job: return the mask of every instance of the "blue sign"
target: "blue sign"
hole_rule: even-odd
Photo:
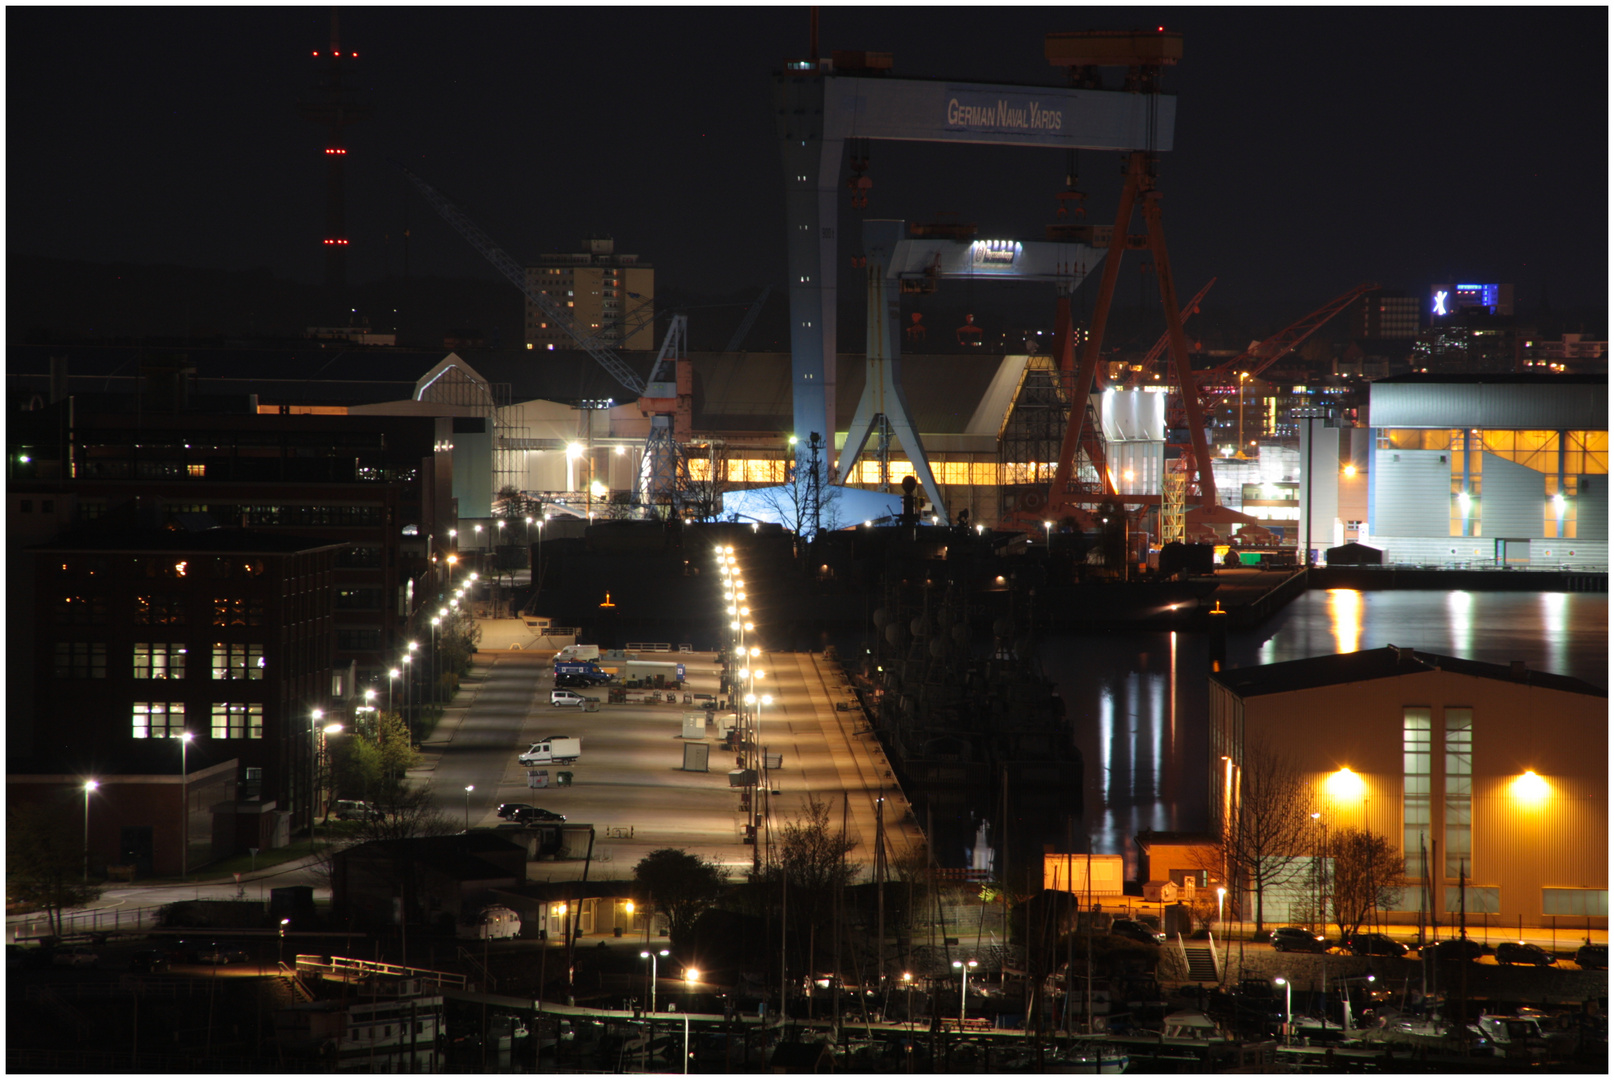
[[[686,675],[685,665],[679,662],[676,666],[676,675],[679,680],[685,679]]]

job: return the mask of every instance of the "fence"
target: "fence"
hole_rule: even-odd
[[[158,927],[161,905],[135,908],[115,907],[64,913],[61,919],[61,936],[65,938],[83,935],[103,933],[131,932]],[[16,942],[33,940],[57,934],[48,917],[41,913],[8,923],[9,941]]]

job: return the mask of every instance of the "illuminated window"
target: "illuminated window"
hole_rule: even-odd
[[[132,736],[138,739],[179,737],[185,726],[185,707],[183,702],[137,702],[132,705]]]
[[[57,642],[55,646],[54,677],[61,679],[102,679],[106,677],[106,644],[97,642]]]
[[[1590,917],[1606,917],[1608,912],[1608,893],[1606,889],[1542,888],[1542,913],[1546,915],[1556,915]]]
[[[1403,821],[1404,825],[1403,847],[1407,878],[1417,881],[1423,878],[1425,871],[1424,851],[1430,838],[1431,748],[1431,710],[1426,707],[1411,707],[1403,709],[1404,807]]]
[[[212,704],[211,737],[215,739],[261,739],[263,735],[263,707],[261,703],[237,703],[217,702]]]
[[[265,663],[262,644],[215,644],[212,648],[212,678],[216,680],[263,680]]]
[[[133,647],[133,677],[137,679],[183,679],[185,675],[186,646],[182,643],[136,643]]]
[[[215,598],[213,602],[213,626],[223,626],[262,625],[265,617],[265,604],[259,599]]]
[[[1474,872],[1471,856],[1472,776],[1472,709],[1447,707],[1445,712],[1445,780],[1444,793],[1446,877],[1457,878],[1460,861],[1470,876]]]
[[[107,602],[104,596],[67,595],[57,597],[54,607],[54,621],[60,625],[101,625],[107,621]]]
[[[185,624],[185,612],[181,598],[174,595],[156,594],[136,597],[134,622],[138,625],[181,626]]]

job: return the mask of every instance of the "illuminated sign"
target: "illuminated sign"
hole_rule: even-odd
[[[1449,293],[1443,290],[1437,290],[1434,294],[1434,299],[1432,313],[1438,316],[1444,316],[1448,313],[1445,307],[1445,303]]]
[[[1022,250],[1022,243],[1011,240],[977,240],[971,244],[971,264],[978,267],[994,266],[999,267],[1012,267]]]

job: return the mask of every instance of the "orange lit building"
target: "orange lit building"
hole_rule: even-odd
[[[1503,666],[1389,647],[1219,672],[1211,676],[1210,805],[1213,824],[1236,815],[1245,747],[1258,736],[1297,765],[1311,786],[1318,835],[1295,858],[1309,862],[1325,849],[1325,829],[1366,828],[1400,846],[1409,883],[1388,921],[1416,922],[1426,849],[1442,924],[1450,924],[1459,906],[1459,873],[1468,884],[1466,907],[1471,926],[1557,925],[1566,930],[1607,927],[1608,849],[1607,691],[1580,680],[1528,669],[1521,663]],[[1268,922],[1284,918],[1283,899],[1266,896]],[[1298,886],[1292,902],[1304,903],[1304,886]]]

